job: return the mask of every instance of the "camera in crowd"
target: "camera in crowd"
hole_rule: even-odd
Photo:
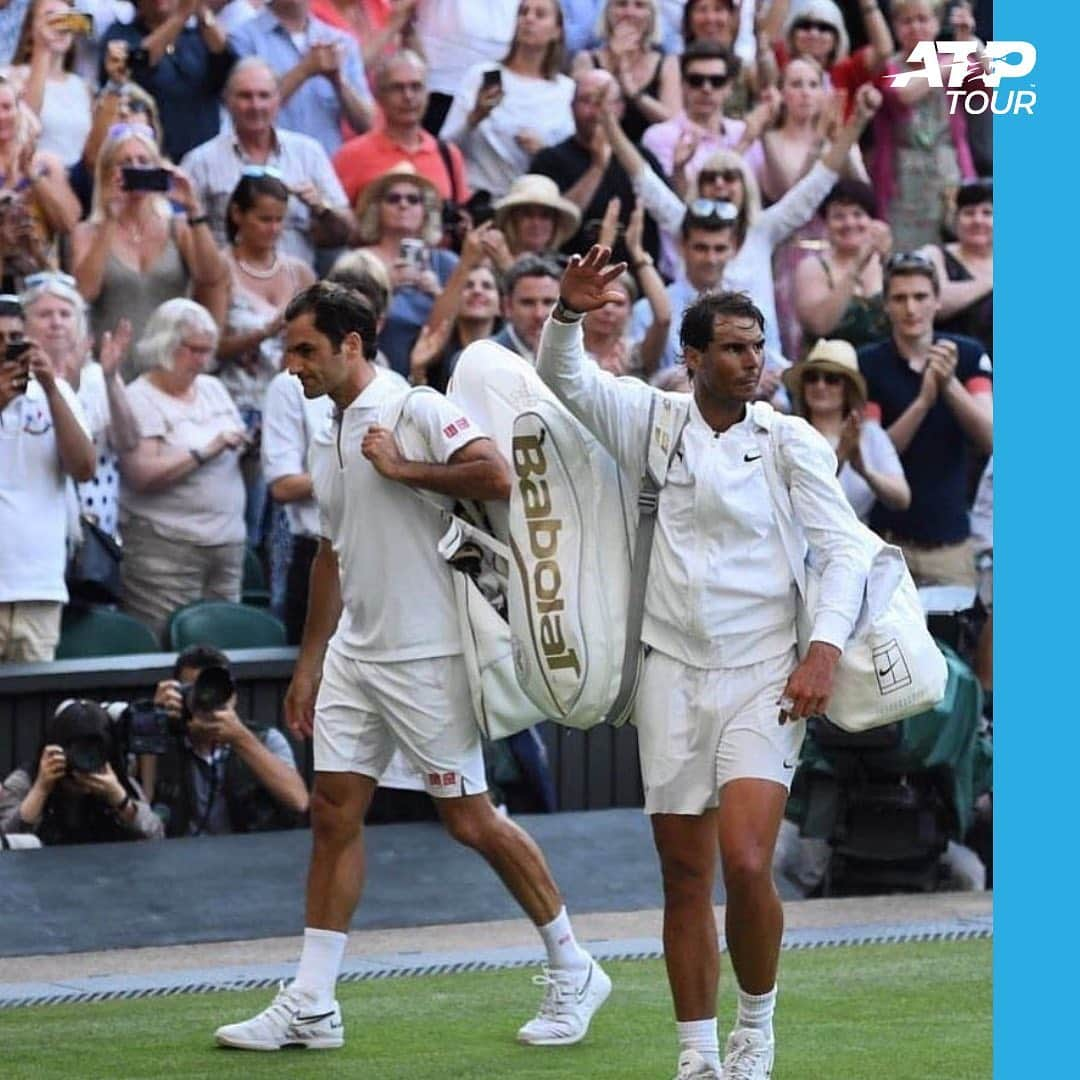
[[[180,716],[173,716],[152,701],[146,699],[132,702],[121,715],[118,722],[123,727],[123,737],[129,753],[136,754],[163,755],[169,750],[171,740],[183,737],[193,716],[213,712],[226,706],[235,693],[235,685],[230,671],[224,666],[215,665],[203,668],[192,682],[179,685],[182,702],[182,710]]]

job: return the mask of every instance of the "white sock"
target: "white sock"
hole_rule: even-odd
[[[548,955],[548,964],[550,968],[577,969],[587,967],[590,961],[590,955],[579,947],[576,941],[566,909],[563,907],[553,921],[538,928]]]
[[[738,989],[738,1009],[736,1026],[740,1028],[750,1028],[762,1031],[769,1040],[773,1040],[773,1017],[775,1010],[777,991],[775,986],[768,992],[761,995],[752,995]]]
[[[303,945],[296,976],[291,985],[313,999],[313,1007],[317,1009],[329,1009],[333,1006],[335,986],[347,942],[347,935],[341,932],[305,927]]]
[[[683,1022],[675,1021],[680,1050],[692,1049],[697,1051],[711,1066],[719,1072],[721,1065],[719,1049],[717,1018],[712,1018]]]

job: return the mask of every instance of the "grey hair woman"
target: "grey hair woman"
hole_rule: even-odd
[[[140,437],[136,448],[121,459],[121,533],[125,542],[121,606],[162,635],[173,610],[202,598],[239,601],[244,553],[244,486],[240,460],[248,444],[240,414],[222,382],[204,372],[214,357],[218,330],[209,312],[193,301],[178,297],[159,306],[148,320],[136,350],[142,373],[127,389]]]

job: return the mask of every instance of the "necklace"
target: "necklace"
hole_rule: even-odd
[[[269,267],[265,269],[256,268],[249,265],[237,255],[236,260],[237,265],[246,273],[253,278],[264,280],[272,278],[277,273],[279,266],[279,261],[277,253],[275,252]]]

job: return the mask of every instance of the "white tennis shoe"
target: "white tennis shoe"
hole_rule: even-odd
[[[517,1034],[518,1042],[536,1046],[571,1045],[583,1039],[587,1032],[591,1019],[610,994],[612,984],[610,978],[591,957],[589,965],[581,969],[565,969],[544,967],[543,974],[534,977],[532,982],[545,987],[545,994],[537,1016],[521,1027]]]
[[[221,1046],[256,1051],[274,1051],[294,1046],[312,1049],[335,1049],[344,1046],[344,1035],[341,1011],[336,1001],[329,1010],[313,1009],[311,1000],[306,995],[282,984],[272,1004],[249,1020],[220,1027],[215,1033],[216,1042]]]
[[[699,1051],[692,1049],[686,1049],[680,1055],[678,1061],[678,1070],[674,1080],[723,1080],[722,1074],[713,1067]]]
[[[722,1074],[723,1080],[769,1080],[773,1068],[775,1044],[761,1031],[751,1028],[737,1028],[732,1032],[727,1041]]]

